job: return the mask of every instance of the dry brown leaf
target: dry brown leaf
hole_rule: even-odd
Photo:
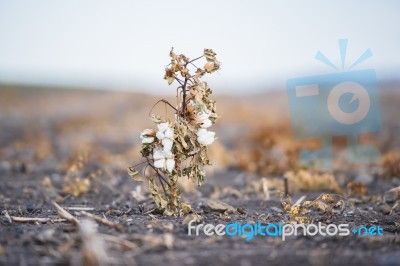
[[[180,214],[183,215],[190,213],[192,209],[190,204],[186,203],[182,203],[181,205]]]
[[[127,170],[130,177],[134,180],[140,182],[144,181],[143,180],[141,176],[137,170],[133,167],[128,167]]]
[[[204,69],[205,69],[207,73],[211,73],[213,71],[215,67],[214,63],[210,62],[212,63],[206,63],[204,67]]]
[[[173,83],[174,79],[174,77],[169,77],[167,78],[168,84],[169,85],[171,85]]]

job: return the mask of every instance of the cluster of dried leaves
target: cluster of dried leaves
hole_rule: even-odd
[[[385,177],[389,177],[400,176],[400,152],[398,151],[391,151],[383,156],[382,161],[382,167],[384,172],[383,175]]]
[[[92,181],[94,180],[99,172],[99,170],[93,171],[88,171],[87,166],[88,168],[88,154],[84,153],[77,156],[73,156],[67,166],[67,172],[64,178],[63,190],[64,194],[69,195],[76,197],[86,194],[90,190]]]
[[[345,201],[343,196],[336,194],[327,194],[323,193],[315,199],[311,201],[304,201],[305,196],[299,199],[296,203],[292,204],[292,201],[290,197],[286,197],[285,199],[282,199],[282,206],[283,208],[289,216],[289,221],[295,221],[301,223],[308,223],[312,222],[308,216],[312,209],[320,211],[328,215],[331,215],[335,213],[340,214],[344,211],[345,207]]]
[[[186,177],[200,185],[204,182],[205,176],[204,166],[210,164],[207,154],[207,146],[213,143],[215,137],[215,133],[207,130],[218,119],[215,102],[210,97],[212,91],[206,82],[201,80],[206,73],[212,73],[220,68],[220,63],[216,58],[216,53],[210,49],[205,49],[203,55],[192,60],[182,54],[178,55],[172,49],[170,53],[171,62],[166,68],[164,77],[170,86],[173,82],[178,82],[177,93],[178,102],[176,108],[166,100],[161,100],[157,103],[162,102],[174,110],[174,119],[170,120],[168,118],[153,114],[151,116],[152,121],[157,125],[158,130],[146,129],[141,133],[142,145],[141,154],[146,160],[146,166],[143,171],[143,175],[149,179],[149,189],[159,209],[167,215],[179,215],[181,208],[180,197],[181,193],[177,184],[179,178]],[[138,171],[131,166],[128,171],[134,180],[142,181]],[[201,68],[196,65],[198,60],[206,58],[206,64]],[[153,170],[151,176],[146,176],[147,165]]]

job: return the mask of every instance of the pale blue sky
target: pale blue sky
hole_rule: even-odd
[[[348,66],[370,47],[374,56],[353,69],[375,68],[379,79],[391,78],[400,71],[400,1],[186,1],[126,1],[38,0],[34,1],[0,0],[0,82],[20,82],[27,83],[101,86],[116,89],[138,89],[156,93],[165,91],[168,87],[163,78],[164,66],[169,62],[168,53],[173,45],[176,51],[195,56],[200,55],[204,47],[214,49],[222,62],[222,69],[209,80],[217,92],[233,91],[237,93],[253,90],[266,89],[273,86],[284,87],[287,78],[336,72],[313,58],[319,49],[336,64],[341,65],[337,39],[348,38]]]

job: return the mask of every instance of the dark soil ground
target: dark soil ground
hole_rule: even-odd
[[[298,185],[289,181],[289,191],[293,203],[303,196],[308,200],[314,200],[322,193],[331,193],[343,200],[344,206],[341,211],[326,211],[316,208],[307,209],[302,216],[315,223],[334,224],[347,223],[351,227],[379,225],[384,229],[384,236],[291,236],[285,241],[275,237],[256,236],[250,242],[239,236],[189,236],[185,217],[166,217],[153,210],[155,206],[145,187],[129,178],[125,168],[140,161],[138,135],[141,129],[151,126],[147,113],[156,97],[125,93],[7,88],[0,90],[0,265],[76,265],[89,264],[91,254],[97,255],[102,265],[365,265],[400,265],[400,205],[400,193],[385,194],[388,190],[400,186],[400,158],[396,153],[400,147],[399,126],[396,121],[398,97],[384,97],[382,108],[386,128],[375,138],[383,153],[383,164],[376,166],[350,166],[340,163],[327,173],[332,175],[341,191],[334,190],[330,184],[322,184],[319,188]],[[283,177],[287,171],[295,171],[288,147],[293,147],[287,125],[278,122],[287,119],[283,95],[272,93],[264,96],[235,98],[219,96],[221,123],[215,129],[220,140],[210,152],[214,165],[210,168],[206,183],[199,190],[189,183],[182,183],[183,201],[189,202],[203,223],[226,224],[234,222],[267,224],[282,221],[293,222],[297,218],[283,209],[281,199]],[[88,217],[79,210],[67,209],[73,207],[87,207],[86,212],[108,220],[112,225],[99,224],[97,232],[89,234],[69,221],[60,221],[53,200],[80,220]],[[206,206],[210,200],[227,203],[234,208],[232,212],[222,212]],[[48,218],[46,222],[19,222],[15,217]],[[282,147],[284,156],[277,157],[277,147]],[[269,198],[263,186],[265,179],[268,185]],[[256,133],[268,131],[264,136]],[[274,134],[274,128],[278,128],[278,134]]]

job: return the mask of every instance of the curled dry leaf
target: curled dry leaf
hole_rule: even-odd
[[[134,168],[132,167],[128,167],[128,173],[131,178],[136,181],[140,182],[144,181],[143,180],[140,175],[138,171]]]
[[[187,203],[182,203],[181,205],[180,214],[183,215],[190,213],[192,210],[191,205]]]

